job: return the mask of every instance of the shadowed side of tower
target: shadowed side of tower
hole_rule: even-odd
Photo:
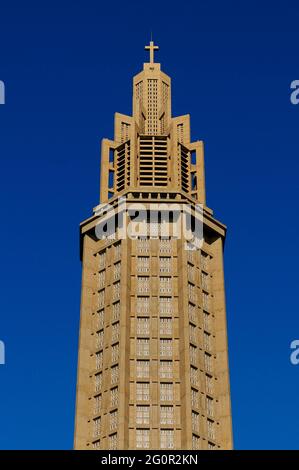
[[[132,116],[115,113],[114,140],[103,139],[101,153],[100,205],[94,209],[94,215],[81,224],[82,287],[75,433],[75,449],[232,449],[232,437],[223,264],[223,249],[226,227],[214,218],[212,210],[206,207],[203,141],[190,142],[190,115],[171,117],[171,80],[153,59],[157,46],[151,41],[149,46],[150,60],[133,79],[133,109]],[[147,236],[124,237],[120,216],[116,217],[116,238],[98,238],[97,227],[110,224],[104,204],[116,213],[125,212],[128,219],[133,221],[134,215],[127,209],[129,204],[144,208],[143,226],[155,227]],[[173,228],[178,214],[188,207],[193,211],[199,204],[202,208],[203,241],[199,249],[188,251],[184,237],[175,236]],[[154,209],[159,215],[153,224],[150,216]],[[164,217],[165,205],[169,208],[168,219]],[[166,237],[163,231],[166,227],[170,229]],[[123,200],[127,207],[121,210]]]

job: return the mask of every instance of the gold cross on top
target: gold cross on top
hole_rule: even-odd
[[[147,46],[145,46],[145,50],[149,50],[150,52],[150,63],[154,63],[154,52],[155,50],[159,50],[159,46],[154,45],[154,42],[152,41],[149,42],[151,43]]]

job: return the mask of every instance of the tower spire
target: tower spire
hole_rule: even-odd
[[[150,37],[149,47],[150,59],[133,79],[133,115],[115,113],[113,139],[102,139],[100,197],[101,204],[94,208],[93,216],[82,222],[80,228],[83,265],[76,415],[75,449],[100,449],[160,449],[163,456],[166,449],[232,449],[232,438],[223,263],[223,249],[226,227],[214,218],[212,210],[206,207],[203,141],[190,141],[190,114],[171,117],[171,78],[161,70],[160,63],[154,63],[154,53],[158,48]]]
[[[158,46],[153,43],[155,42],[151,40],[149,45],[145,46],[145,50],[149,50],[150,54],[150,63],[154,63],[154,52],[155,50],[159,50],[159,46]],[[152,40],[152,36],[151,34],[151,38]]]

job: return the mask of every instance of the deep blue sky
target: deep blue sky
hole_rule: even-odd
[[[153,31],[155,41],[160,45],[159,57],[164,71],[172,77],[173,115],[191,113],[192,138],[205,140],[206,178],[208,204],[228,227],[225,258],[234,436],[236,449],[269,448],[299,448],[298,433],[299,411],[298,401],[299,367],[289,365],[289,342],[299,337],[298,294],[299,247],[298,242],[299,106],[290,105],[289,86],[291,81],[299,78],[298,45],[298,2],[227,1],[143,2],[131,1],[2,1],[0,5],[0,79],[6,83],[7,101],[0,109],[1,201],[1,256],[0,339],[6,343],[7,364],[0,367],[0,448],[45,449],[67,449],[72,447],[81,274],[78,239],[78,222],[88,217],[99,199],[99,147],[101,137],[113,137],[113,112],[131,112],[131,80],[147,57],[143,49]]]

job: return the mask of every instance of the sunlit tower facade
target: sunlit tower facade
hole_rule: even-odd
[[[223,249],[226,227],[213,217],[213,211],[206,206],[203,141],[190,141],[190,115],[171,117],[171,80],[154,60],[154,54],[158,47],[151,41],[147,48],[151,59],[133,79],[133,116],[115,113],[114,140],[103,139],[101,153],[100,205],[95,208],[92,217],[81,223],[82,289],[75,432],[75,449],[232,449],[232,434],[223,261]],[[155,233],[146,236],[118,237],[102,239],[97,236],[97,228],[107,216],[102,204],[108,204],[117,212],[123,199],[129,204],[142,204],[148,212],[153,207],[194,207],[199,204],[203,209],[203,240],[199,249],[189,250],[183,237],[165,236],[161,227],[163,216],[157,220]],[[175,222],[169,217],[168,226]]]

